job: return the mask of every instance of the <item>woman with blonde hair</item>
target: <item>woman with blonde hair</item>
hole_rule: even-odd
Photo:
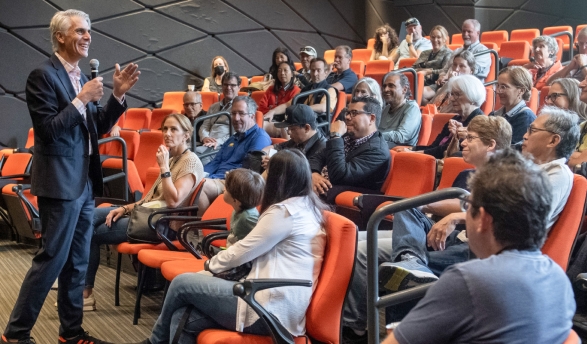
[[[449,37],[447,30],[441,25],[436,25],[430,32],[430,40],[432,44],[432,49],[423,51],[413,65],[414,70],[425,72],[426,75],[425,80],[425,86],[429,86],[435,84],[442,69],[448,62],[452,55],[452,51],[447,46],[447,44]]]
[[[211,70],[211,76],[206,78],[202,87],[202,92],[213,92],[222,93],[222,78],[225,73],[229,71],[229,67],[227,62],[223,56],[217,56],[212,59]]]

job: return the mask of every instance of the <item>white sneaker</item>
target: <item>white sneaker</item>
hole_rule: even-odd
[[[94,294],[91,294],[88,298],[84,298],[83,307],[83,311],[95,311],[96,309],[96,303],[95,299]],[[58,304],[56,301],[54,305],[57,310]]]

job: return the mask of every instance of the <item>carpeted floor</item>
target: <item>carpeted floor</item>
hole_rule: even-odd
[[[163,296],[162,292],[151,293],[142,297],[141,318],[138,325],[132,326],[132,320],[134,311],[136,276],[125,273],[121,273],[120,307],[114,307],[114,291],[115,269],[101,265],[96,279],[95,294],[97,305],[97,311],[84,313],[84,329],[97,338],[116,343],[128,343],[138,342],[147,338],[160,311]],[[30,266],[36,247],[18,244],[6,239],[0,239],[0,331],[3,332],[16,299],[23,279]],[[48,295],[32,333],[38,344],[54,344],[58,342],[58,334],[59,320],[55,306],[57,291],[51,290]]]

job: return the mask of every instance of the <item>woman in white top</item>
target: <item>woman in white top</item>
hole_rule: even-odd
[[[248,262],[252,262],[252,268],[247,278],[270,278],[301,279],[313,281],[313,287],[291,287],[262,290],[256,294],[256,300],[279,320],[293,336],[305,334],[305,315],[321,268],[326,239],[322,221],[322,212],[328,208],[313,192],[309,165],[303,154],[297,150],[281,150],[269,160],[267,181],[261,205],[261,213],[258,223],[247,236],[209,260],[208,270],[213,274],[229,270]],[[188,305],[194,307],[181,333],[180,343],[194,343],[199,333],[205,329],[214,328],[234,330],[245,333],[268,334],[264,324],[247,304],[233,295],[233,286],[236,282],[213,277],[205,273],[187,273],[176,277],[171,283],[160,315],[154,327],[150,338],[140,343],[169,343],[176,332],[178,324]]]

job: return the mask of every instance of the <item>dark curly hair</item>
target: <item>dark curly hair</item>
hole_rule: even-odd
[[[399,39],[394,29],[388,24],[384,24],[384,25],[376,29],[375,36],[375,41],[374,48],[376,52],[381,53],[383,44],[379,36],[384,33],[388,33],[389,35],[390,42],[388,46],[389,51],[390,51],[399,45]]]

